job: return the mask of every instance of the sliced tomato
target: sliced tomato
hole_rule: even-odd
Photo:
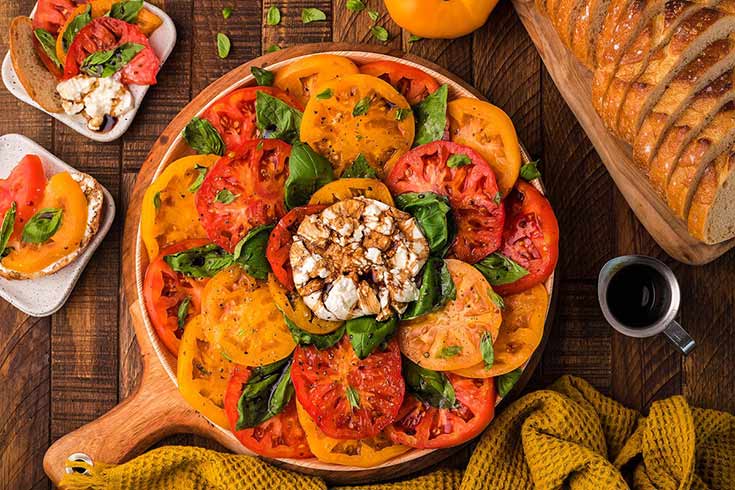
[[[268,278],[268,285],[273,301],[280,312],[289,320],[301,329],[313,334],[322,335],[333,332],[343,325],[344,321],[329,321],[318,318],[306,304],[296,290],[288,290],[271,274]]]
[[[208,240],[195,239],[186,241],[164,248],[156,259],[151,262],[147,269],[143,285],[144,300],[149,317],[159,337],[167,348],[175,357],[178,353],[180,342],[183,332],[178,323],[178,311],[181,304],[188,298],[190,302],[188,307],[187,318],[198,315],[201,310],[202,292],[209,279],[195,279],[173,271],[163,258],[168,255],[208,244]]]
[[[401,63],[390,61],[377,61],[360,66],[360,72],[364,74],[374,76],[383,80],[390,84],[400,93],[405,97],[409,104],[414,105],[422,101],[429,95],[440,88],[440,84],[431,76],[419,69]]]
[[[160,61],[150,46],[148,39],[138,26],[110,17],[98,17],[80,30],[69,48],[64,68],[64,79],[72,78],[80,73],[80,69],[85,59],[90,55],[96,52],[114,49],[121,45],[129,42],[143,45],[144,49],[127,65],[121,71],[121,81],[125,84],[152,85],[156,83],[156,76],[160,67]]]
[[[457,406],[450,409],[439,409],[421,401],[413,395],[407,395],[396,421],[385,430],[394,443],[421,449],[445,448],[459,445],[479,435],[487,426],[493,418],[496,398],[494,379],[476,379],[464,378],[454,374],[446,374],[455,391]]]
[[[380,201],[392,207],[395,206],[393,199],[389,190],[380,180],[367,178],[340,178],[318,189],[312,196],[309,202],[312,205],[317,204],[330,205],[340,201],[351,199],[357,197],[364,197]]]
[[[302,221],[307,216],[318,213],[327,207],[326,205],[313,205],[295,208],[288,212],[278,223],[271,233],[266,250],[266,256],[277,279],[291,292],[295,289],[290,262],[290,249],[293,242],[293,237]]]
[[[42,162],[37,155],[26,155],[12,171],[6,179],[0,179],[0,220],[2,220],[14,201],[16,205],[16,217],[13,231],[10,240],[14,241],[20,239],[23,228],[27,222],[36,213],[43,198],[47,182]]]
[[[288,172],[288,160],[291,150],[291,145],[276,139],[254,140],[242,144],[238,152],[221,158],[209,171],[195,197],[196,205],[200,220],[210,239],[231,253],[242,238],[254,227],[275,222],[287,213],[284,201],[284,187]]]
[[[503,244],[500,252],[528,270],[529,274],[512,283],[495,287],[497,291],[503,295],[519,293],[545,281],[555,269],[558,258],[559,229],[555,215],[549,202],[534,186],[521,180],[505,202],[507,217],[505,228],[503,232]]]
[[[79,5],[88,3],[88,0],[38,0],[37,7],[33,19],[33,29],[41,28],[49,32],[52,36],[56,36],[71,14]]]
[[[395,419],[402,402],[405,390],[405,384],[401,372],[401,357],[397,341],[393,339],[387,343],[385,350],[377,349],[364,360],[358,359],[348,339],[346,335],[340,343],[321,352],[313,346],[296,348],[291,375],[298,400],[317,425],[326,435],[334,438],[354,440],[377,435]]]
[[[303,106],[295,99],[280,89],[272,87],[257,86],[235,90],[219,99],[203,114],[202,118],[210,122],[222,137],[228,151],[236,151],[247,141],[256,139],[258,135],[258,130],[256,126],[256,118],[255,105],[257,92],[262,92],[280,99],[292,107],[303,110]]]
[[[308,445],[305,431],[301,426],[298,418],[295,399],[291,400],[281,413],[255,427],[239,430],[235,430],[239,416],[238,404],[243,392],[244,386],[250,377],[251,370],[238,365],[232,372],[224,398],[225,411],[232,431],[238,440],[247,448],[261,456],[272,458],[293,458],[300,459],[313,457]]]
[[[457,235],[449,253],[464,262],[475,263],[497,250],[501,244],[505,214],[494,172],[483,158],[472,149],[452,142],[440,141],[427,144],[414,149],[400,159],[386,180],[386,184],[395,195],[410,192],[433,192],[448,197],[453,216],[457,226]],[[449,167],[448,160],[454,155],[463,155],[469,158],[469,162],[461,166]]]

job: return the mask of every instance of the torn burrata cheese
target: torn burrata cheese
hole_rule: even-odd
[[[307,216],[299,227],[290,250],[290,261],[297,290],[309,308],[321,319],[333,321],[375,315],[380,322],[397,313],[404,312],[408,304],[419,297],[415,279],[429,257],[429,246],[419,227],[411,215],[378,201],[361,197],[335,203],[318,214]]]
[[[134,99],[127,87],[113,77],[100,78],[83,75],[79,75],[61,82],[57,85],[56,89],[62,99],[62,106],[67,114],[72,115],[83,113],[88,121],[88,128],[98,132],[103,125],[106,115],[113,117],[120,117],[134,108]]]

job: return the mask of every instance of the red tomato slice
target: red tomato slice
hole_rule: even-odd
[[[224,398],[225,410],[232,432],[245,447],[262,456],[272,458],[293,458],[300,459],[313,457],[308,445],[305,431],[301,426],[298,419],[295,399],[292,399],[281,413],[256,427],[237,431],[236,426],[238,418],[238,403],[243,391],[243,387],[247,382],[250,376],[250,369],[237,365],[232,374]]]
[[[239,89],[219,99],[203,114],[202,118],[208,120],[215,128],[222,137],[228,151],[237,151],[244,142],[257,138],[256,115],[255,109],[256,95],[259,91],[278,98],[293,107],[303,111],[303,107],[293,98],[285,92],[277,88],[259,86]]]
[[[549,202],[536,188],[524,181],[519,181],[505,202],[507,216],[500,253],[510,258],[528,270],[529,274],[512,283],[493,288],[501,295],[517,294],[545,281],[555,269],[558,258],[559,229],[555,215]]]
[[[322,431],[330,437],[341,439],[359,439],[377,435],[396,418],[405,394],[405,384],[401,372],[401,357],[397,340],[390,340],[385,351],[377,349],[363,361],[355,355],[348,336],[344,336],[341,342],[331,348],[321,351],[312,346],[296,348],[293,362],[291,375],[299,402]]]
[[[156,76],[160,67],[160,61],[151,48],[148,39],[138,26],[110,17],[98,17],[80,30],[69,48],[64,69],[64,78],[69,79],[80,73],[80,68],[86,58],[91,54],[100,51],[109,50],[129,42],[142,45],[146,47],[127,65],[121,71],[121,81],[125,84],[152,85],[156,83]]]
[[[302,221],[307,216],[318,213],[327,207],[326,205],[311,205],[295,208],[287,213],[278,223],[271,233],[269,239],[266,251],[266,256],[276,277],[281,284],[291,291],[295,290],[292,271],[290,263],[290,249],[293,242],[293,237]]]
[[[485,160],[475,151],[467,147],[450,142],[440,141],[420,146],[401,157],[387,178],[386,183],[394,195],[410,192],[432,192],[447,196],[457,228],[457,235],[450,251],[453,256],[465,262],[475,263],[500,248],[505,214],[494,172]],[[459,166],[451,167],[446,163],[454,155],[463,155],[469,158],[469,163]]]
[[[14,201],[16,205],[16,218],[14,224],[14,229],[9,241],[20,239],[23,228],[29,219],[33,217],[43,197],[47,182],[42,163],[39,157],[35,155],[26,155],[14,169],[6,179],[0,179],[0,223]]]
[[[41,28],[49,32],[52,36],[56,36],[73,11],[80,5],[88,3],[88,0],[38,0],[37,7],[33,19],[33,29]]]
[[[208,244],[208,240],[194,239],[178,243],[163,249],[158,257],[150,263],[146,271],[143,286],[144,301],[151,321],[159,337],[167,348],[173,355],[177,356],[183,329],[179,328],[178,321],[178,308],[186,298],[190,298],[187,319],[193,318],[201,312],[201,296],[204,288],[209,279],[195,279],[173,271],[164,259],[165,256]]]
[[[226,156],[217,161],[210,169],[195,198],[196,205],[200,220],[210,239],[231,253],[240,240],[254,227],[275,222],[286,213],[284,198],[284,187],[288,172],[288,160],[292,147],[285,142],[275,139],[253,140],[243,143],[238,153]]]
[[[397,91],[403,95],[412,106],[419,103],[432,93],[440,88],[439,83],[431,76],[419,69],[399,63],[391,61],[378,61],[363,65],[359,68],[361,73],[377,77],[392,85]]]
[[[449,409],[438,409],[422,402],[412,395],[407,396],[395,422],[387,428],[386,432],[394,443],[421,449],[445,448],[459,445],[479,435],[493,419],[496,399],[494,379],[476,379],[464,378],[454,374],[446,373],[448,378],[454,388],[458,407]]]

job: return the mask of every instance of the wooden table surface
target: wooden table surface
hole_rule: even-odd
[[[564,374],[577,374],[630,407],[645,410],[654,400],[680,393],[699,406],[735,411],[735,287],[735,252],[707,266],[696,268],[681,265],[665,256],[635,218],[553,84],[510,4],[502,1],[485,26],[472,35],[452,41],[422,41],[414,43],[388,17],[380,0],[367,0],[368,6],[381,12],[379,21],[393,36],[387,45],[406,50],[442,65],[474,85],[512,117],[522,142],[532,155],[540,159],[545,182],[562,230],[557,309],[547,349],[528,389],[542,387]],[[92,143],[51,118],[14,99],[4,88],[0,89],[0,134],[21,133],[35,140],[72,165],[94,176],[112,192],[119,209],[113,228],[93,258],[64,309],[43,320],[25,316],[3,301],[0,305],[0,490],[44,489],[51,486],[40,465],[49,443],[109,410],[133,391],[141,366],[121,287],[120,260],[123,218],[136,173],[157,135],[189,100],[216,78],[275,44],[284,47],[307,42],[334,41],[378,43],[371,37],[368,13],[355,14],[345,9],[346,0],[155,0],[176,22],[179,41],[128,133],[114,144]],[[617,334],[604,322],[596,298],[596,277],[601,266],[613,256],[635,253],[653,255],[671,264],[683,288],[680,320],[699,344],[694,353],[684,359],[662,337],[637,341]],[[0,52],[6,52],[10,19],[30,12],[34,0],[0,1]],[[327,21],[302,25],[300,14],[303,7],[318,7],[327,13]],[[217,58],[216,33],[224,32],[232,39],[233,49],[226,61]],[[280,7],[284,19],[278,27],[265,27],[265,13],[272,4]],[[182,434],[163,443],[196,444],[214,448],[213,443]],[[224,21],[220,11],[227,6],[233,7],[233,17]],[[452,464],[461,465],[467,456],[461,453]]]

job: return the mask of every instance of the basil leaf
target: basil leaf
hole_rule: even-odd
[[[266,21],[267,25],[272,26],[278,25],[281,21],[281,14],[279,8],[276,6],[271,6],[267,12]]]
[[[323,21],[327,18],[325,13],[321,10],[317,8],[303,8],[302,11],[302,20],[303,24],[306,24],[317,21]]]
[[[221,189],[215,197],[215,201],[224,204],[230,204],[236,200],[239,196],[239,194],[233,194],[230,190],[226,189]]]
[[[419,36],[412,34],[409,38],[408,42],[410,43],[414,43],[422,40],[423,38]]]
[[[359,394],[353,387],[348,385],[346,388],[346,392],[347,398],[350,404],[351,408],[356,409],[360,409],[360,399]]]
[[[222,59],[228,58],[231,48],[231,42],[228,36],[223,33],[219,32],[216,37],[217,47],[218,56]]]
[[[154,194],[153,199],[153,203],[154,207],[156,210],[160,209],[160,208],[162,204],[160,193],[160,191]]]
[[[447,162],[447,166],[451,168],[456,168],[468,165],[472,163],[471,159],[467,155],[461,154],[453,154],[448,158]]]
[[[182,134],[183,137],[190,147],[200,154],[213,154],[221,156],[225,154],[225,145],[222,138],[210,122],[205,119],[194,117],[186,127]]]
[[[517,368],[515,370],[497,377],[496,379],[498,392],[499,397],[503,398],[507,396],[515,385],[521,376],[523,372],[523,368]]]
[[[418,365],[405,357],[403,360],[403,374],[406,382],[407,388],[420,400],[434,407],[442,409],[450,409],[456,406],[456,400],[455,391],[447,376],[443,373],[426,369]]]
[[[414,107],[414,111],[416,120],[416,133],[413,145],[415,147],[432,142],[442,140],[447,122],[447,111],[448,85],[444,84],[438,90],[428,96],[421,102]]]
[[[354,12],[358,12],[364,10],[366,7],[365,3],[361,0],[347,0],[346,7],[349,10]]]
[[[62,48],[65,53],[68,52],[69,48],[79,31],[92,21],[91,10],[91,6],[88,5],[84,12],[81,13],[71,20],[62,34]]]
[[[491,300],[495,303],[498,308],[502,310],[505,309],[505,305],[504,300],[500,295],[491,289],[488,289],[488,294]]]
[[[260,68],[256,66],[251,66],[251,72],[255,78],[256,81],[259,86],[272,86],[274,82],[275,78],[275,74],[271,72],[266,69]]]
[[[512,283],[529,274],[529,272],[519,264],[507,257],[497,252],[487,257],[474,265],[485,277],[492,286],[497,286]]]
[[[342,174],[342,178],[366,178],[377,179],[378,177],[376,172],[369,164],[366,158],[361,154],[359,154],[351,166],[346,169]]]
[[[235,429],[240,430],[257,426],[282,412],[293,396],[294,390],[290,375],[291,369],[291,359],[286,359],[272,364],[252,369],[250,377],[243,387],[243,391],[238,403],[238,418]]]
[[[266,50],[266,53],[272,53],[278,51],[282,49],[281,47],[275,44],[271,44]]]
[[[316,95],[317,99],[319,99],[324,100],[329,99],[333,96],[333,92],[332,89],[328,88]]]
[[[374,316],[367,316],[349,320],[345,324],[347,333],[354,351],[358,358],[363,359],[367,358],[373,351],[377,347],[391,337],[397,329],[398,324],[398,320],[396,316],[382,322],[377,321]]]
[[[353,109],[352,115],[356,117],[364,115],[368,113],[372,100],[373,96],[366,96],[357,102]]]
[[[328,160],[312,150],[309,145],[300,142],[293,145],[289,161],[289,174],[285,183],[285,204],[289,210],[306,204],[315,191],[335,179],[332,167]]]
[[[462,346],[456,345],[446,346],[439,352],[438,357],[444,359],[452,358],[462,353]]]
[[[446,197],[430,192],[422,193],[404,193],[395,198],[396,206],[400,209],[409,213],[413,216],[427,240],[432,254],[438,256],[443,256],[450,246],[455,234],[455,225],[451,215],[451,210]]]
[[[406,119],[407,117],[413,113],[412,109],[408,108],[397,108],[395,118],[398,121],[402,121]]]
[[[527,181],[531,181],[537,179],[541,177],[541,173],[537,167],[539,161],[534,161],[525,164],[521,166],[520,171],[520,177]]]
[[[199,174],[193,183],[189,186],[188,191],[192,193],[196,192],[201,186],[205,178],[208,171],[207,167],[197,164],[196,163],[194,168],[199,172]]]
[[[8,241],[14,230],[14,226],[17,206],[14,200],[6,212],[2,222],[2,226],[0,228],[0,258],[5,256],[11,251],[7,247]]]
[[[312,345],[319,350],[325,350],[337,344],[343,338],[346,328],[344,324],[332,333],[320,335],[311,333],[304,330],[299,327],[284,315],[284,319],[289,330],[290,331],[295,343],[303,346]]]
[[[419,290],[419,296],[417,300],[409,304],[401,319],[404,320],[410,320],[438,310],[445,305],[448,301],[456,299],[456,288],[448,269],[447,265],[443,259],[435,257],[430,257],[424,267],[421,277],[421,282]]]
[[[257,279],[266,280],[271,269],[270,265],[266,257],[266,247],[273,225],[262,225],[252,229],[236,246],[233,255],[233,260],[244,268],[249,275]]]
[[[188,312],[191,301],[191,297],[186,296],[179,305],[177,312],[177,320],[178,330],[183,332],[185,325],[186,320],[188,316]]]
[[[55,47],[56,41],[54,37],[47,31],[39,28],[34,30],[34,34],[44,52],[49,59],[59,68],[63,68],[63,66],[59,60],[56,51]]]
[[[113,4],[110,10],[109,15],[110,17],[122,20],[131,24],[135,24],[138,19],[139,13],[143,7],[144,1],[142,0],[130,0],[126,1],[123,1]]]
[[[233,257],[223,249],[215,244],[211,244],[194,248],[168,255],[164,257],[165,262],[175,271],[189,277],[200,278],[207,278],[212,277],[224,268],[228,267],[234,263]]]
[[[112,76],[132,61],[145,47],[144,45],[135,43],[125,43],[111,50],[109,50],[95,52],[86,57],[80,68],[82,72],[90,76],[101,78],[106,78]]]
[[[281,100],[277,98],[260,91],[256,92],[256,125],[263,133],[263,137],[267,139],[280,139],[288,143],[293,145],[299,142],[299,136],[301,123],[303,114],[299,111],[291,107]]]
[[[499,205],[502,200],[502,194],[499,190],[494,197],[493,200],[493,202],[497,205]]]
[[[369,18],[374,22],[377,22],[380,16],[380,14],[378,11],[374,10],[369,10],[368,13]]]
[[[390,35],[388,31],[384,27],[380,26],[374,26],[370,29],[372,34],[375,39],[382,42],[386,42],[390,39]]]
[[[31,243],[38,244],[43,243],[50,239],[58,230],[61,224],[63,211],[61,208],[45,208],[36,213],[26,224],[22,233],[22,241],[26,243]]]
[[[481,338],[480,343],[480,348],[483,359],[485,369],[489,369],[493,366],[494,360],[494,350],[492,336],[488,332],[484,332]]]
[[[233,9],[230,7],[226,7],[222,9],[222,15],[225,20],[228,20],[231,16],[233,12]]]

